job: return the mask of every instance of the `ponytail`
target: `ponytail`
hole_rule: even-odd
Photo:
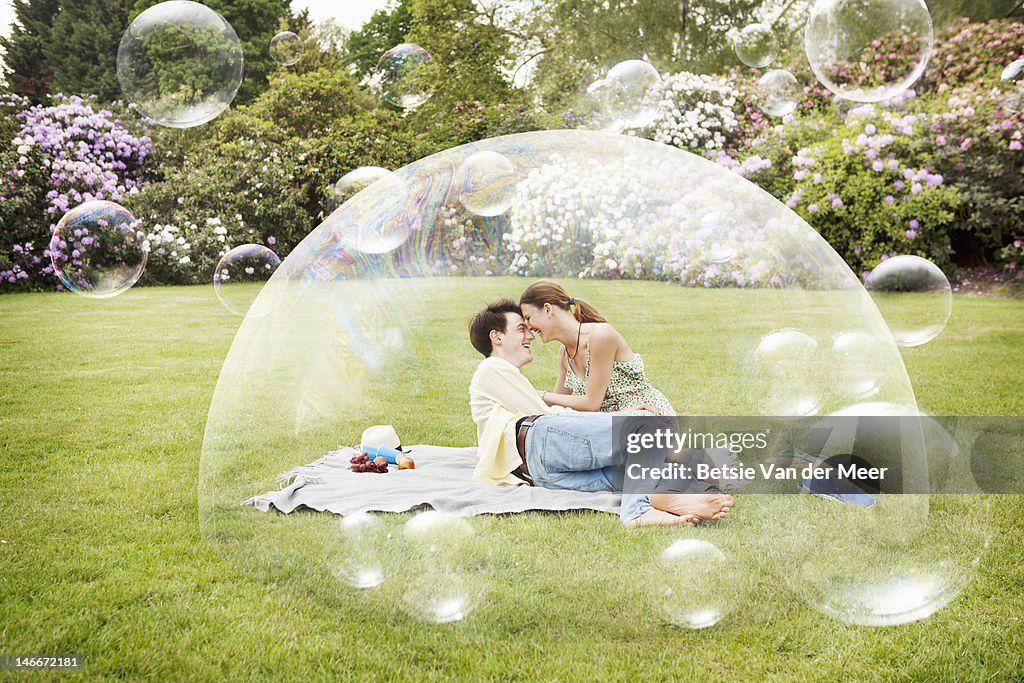
[[[572,313],[575,319],[581,323],[602,323],[607,322],[598,312],[595,308],[583,300],[570,296],[563,287],[552,281],[540,280],[530,285],[523,293],[520,299],[520,306],[527,304],[542,308],[546,303]]]

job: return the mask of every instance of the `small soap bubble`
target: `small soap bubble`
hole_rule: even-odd
[[[241,85],[244,59],[241,44],[233,28],[221,15],[202,4],[185,0],[173,0],[155,5],[141,13],[132,21],[121,40],[117,56],[117,75],[125,98],[138,106],[142,113],[161,125],[174,128],[189,128],[211,121],[229,107]]]
[[[1018,59],[1007,66],[1003,71],[1000,78],[1005,82],[1008,90],[1005,101],[1007,109],[1012,112],[1017,112],[1024,109],[1024,59]]]
[[[372,78],[372,86],[379,90],[383,99],[393,106],[408,110],[418,107],[425,103],[432,96],[436,66],[431,55],[419,45],[403,43],[392,48],[383,54],[378,63]]]
[[[796,108],[800,90],[798,81],[789,71],[781,70],[770,70],[759,79],[759,87],[761,102],[761,107],[764,112],[772,116],[781,117],[793,112]]]
[[[808,380],[816,376],[818,348],[817,341],[805,333],[795,329],[785,329],[773,332],[763,337],[753,353],[753,371],[757,387],[753,394],[764,414],[778,416],[804,416],[815,415],[819,411],[822,399],[817,390],[816,383]]]
[[[912,347],[922,345],[936,338],[946,326],[952,312],[952,291],[947,278],[940,268],[926,259],[912,255],[900,255],[884,261],[870,273],[865,286],[885,320],[897,344],[902,347]]]
[[[54,270],[63,285],[70,291],[89,298],[109,298],[124,292],[137,282],[144,270],[148,259],[149,244],[138,220],[125,208],[115,203],[101,200],[84,203],[65,214],[55,228],[49,244],[49,253]]]
[[[289,31],[284,31],[277,34],[271,41],[269,49],[271,55],[274,61],[284,66],[291,66],[295,64],[300,60],[302,53],[302,41],[298,35]]]
[[[376,516],[363,511],[345,516],[340,523],[343,546],[343,554],[335,568],[336,576],[352,587],[360,589],[376,588],[386,579],[382,557],[383,546],[387,537],[385,524]]]
[[[701,629],[713,626],[718,623],[733,609],[736,596],[735,583],[727,579],[733,574],[725,554],[714,544],[706,540],[690,538],[678,540],[661,552],[654,580],[655,589],[660,602],[663,615],[669,622],[677,626],[693,629]]]
[[[658,103],[653,87],[661,81],[657,70],[645,60],[628,60],[616,64],[608,73],[604,80],[608,112],[613,121],[613,126],[618,129],[642,128],[651,124],[657,115]]]
[[[264,286],[281,263],[280,258],[271,250],[265,246],[253,244],[245,244],[232,249],[223,256],[216,267],[214,275],[214,288],[219,299],[226,309],[238,316],[254,315],[267,315],[267,310],[249,310]]]
[[[506,157],[493,151],[483,151],[472,154],[464,161],[461,168],[461,186],[460,201],[467,210],[479,216],[491,217],[500,215],[508,211],[512,204],[516,184],[518,179],[514,164]]]
[[[859,102],[875,102],[888,99],[904,91],[917,81],[923,73],[933,50],[934,36],[932,20],[924,0],[817,0],[811,10],[805,33],[805,50],[814,74],[825,87],[841,97]]]
[[[779,52],[779,44],[776,34],[768,24],[755,23],[745,27],[739,31],[734,40],[734,49],[741,62],[750,67],[759,68],[767,66],[773,62]]]
[[[449,623],[463,620],[474,608],[479,595],[465,566],[466,545],[474,534],[474,529],[464,517],[431,509],[418,514],[406,523],[403,530],[403,537],[410,566],[416,568],[402,595],[404,606],[409,613],[425,621],[435,623]]]

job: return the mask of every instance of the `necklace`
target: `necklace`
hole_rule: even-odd
[[[579,351],[580,339],[582,327],[583,322],[580,322],[578,332],[576,343],[575,351],[572,355],[568,357],[570,361],[574,360],[577,355]]]

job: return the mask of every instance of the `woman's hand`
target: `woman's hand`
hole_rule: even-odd
[[[621,412],[647,412],[655,416],[660,416],[661,414],[658,410],[646,404],[637,404],[626,409]]]

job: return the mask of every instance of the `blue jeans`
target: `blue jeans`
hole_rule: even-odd
[[[612,415],[608,413],[577,412],[540,416],[526,434],[526,459],[529,472],[537,486],[586,492],[619,491],[613,484],[615,467],[625,464],[625,454],[613,450],[613,428]],[[651,508],[648,495],[624,492],[619,514],[623,523],[631,521]]]

